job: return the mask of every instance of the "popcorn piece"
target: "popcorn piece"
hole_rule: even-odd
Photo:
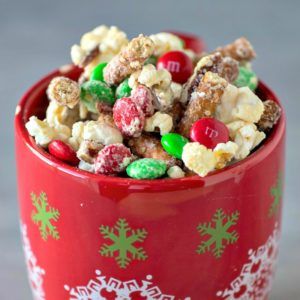
[[[71,134],[71,131],[67,126],[63,125],[57,125],[56,127],[52,127],[48,124],[46,120],[42,121],[37,118],[38,117],[32,116],[26,124],[26,127],[30,135],[34,137],[37,144],[43,147],[47,147],[50,142],[55,139],[61,140],[63,141],[67,141]]]
[[[275,101],[271,100],[267,100],[263,102],[264,107],[264,111],[260,119],[257,124],[259,130],[264,131],[268,131],[273,128],[274,125],[276,125],[281,115],[281,109],[280,107]]]
[[[112,127],[113,127],[117,128],[114,122],[113,115],[109,113],[101,113],[99,116],[97,121],[100,123],[106,124]]]
[[[190,130],[194,122],[201,118],[206,117],[213,117],[215,113],[217,106],[221,101],[221,98],[228,83],[222,78],[216,74],[211,72],[207,72],[202,79],[198,86],[196,90],[192,93],[190,102],[189,102],[183,117],[179,125],[179,133],[189,138]]]
[[[144,67],[140,70],[134,73],[130,76],[128,84],[132,89],[136,88],[140,84],[144,85],[149,88],[155,87],[156,88],[165,89],[170,87],[172,80],[171,74],[165,69],[161,69],[157,70],[154,65],[150,64],[144,66],[142,66]]]
[[[101,143],[93,141],[94,140],[85,140],[83,141],[82,141],[79,148],[77,152],[77,157],[82,161],[84,161],[88,163],[93,164],[96,157],[99,151],[104,147]]]
[[[139,36],[131,40],[129,44],[124,48],[123,48],[119,54],[112,59],[106,67],[104,71],[104,78],[107,83],[111,85],[117,84],[121,82],[128,76],[134,72],[142,68],[145,62],[153,53],[154,49],[154,45],[151,39],[140,34]]]
[[[233,158],[238,150],[239,146],[235,143],[230,141],[226,143],[220,143],[214,148],[213,152],[217,161],[217,163],[215,167],[217,169],[221,169],[225,167]]]
[[[89,76],[92,69],[101,62],[105,62],[110,61],[113,57],[119,53],[122,48],[128,44],[128,41],[125,33],[121,31],[115,26],[109,27],[102,25],[83,35],[80,42],[80,45],[73,45],[71,49],[71,57],[74,64],[81,67],[86,67],[85,71],[85,75]]]
[[[70,109],[65,106],[63,106],[58,103],[54,101],[51,101],[48,106],[46,113],[46,119],[48,124],[53,127],[60,125],[65,125],[71,128],[73,123],[79,120],[79,110],[76,106],[74,109]]]
[[[83,132],[83,139],[86,140],[92,140],[101,144],[106,145],[117,143],[122,143],[123,139],[122,135],[118,129],[107,124],[101,122],[95,121],[90,121],[85,124]]]
[[[158,57],[166,53],[167,52],[177,50],[183,50],[183,44],[181,39],[177,36],[173,34],[164,32],[163,32],[155,34],[149,36],[154,43],[154,52],[153,54]]]
[[[173,106],[174,96],[172,88],[172,78],[170,73],[166,69],[162,69],[158,70],[153,65],[149,64],[143,67],[142,70],[136,72],[131,75],[129,79],[129,86],[133,89],[137,88],[140,84],[144,85],[152,90],[152,91],[155,96],[154,101],[154,105],[156,109],[164,111],[169,109]],[[176,88],[173,84],[173,89],[176,90]]]
[[[165,113],[162,113],[158,111],[151,117],[147,118],[145,123],[144,130],[147,132],[155,132],[157,128],[158,129],[159,129],[161,135],[163,135],[171,131],[173,127],[173,120],[171,116]]]
[[[175,82],[172,82],[171,85],[171,91],[172,89],[174,99],[178,99],[178,101],[181,97],[182,92],[183,88],[183,86],[182,85]]]
[[[228,85],[223,94],[220,102],[216,109],[216,118],[225,123],[227,123],[238,120],[242,120],[246,122],[254,123],[259,121],[263,113],[264,107],[263,102],[247,87],[237,88],[232,85]]]
[[[165,161],[168,166],[168,167],[176,165],[178,162],[175,158],[166,153],[161,144],[160,140],[154,137],[146,135],[141,135],[140,137],[131,139],[129,140],[128,144],[130,148],[133,153],[134,154],[140,157],[157,159]]]
[[[247,123],[243,121],[237,121],[227,124],[228,130],[229,128],[231,138],[239,147],[235,155],[235,159],[240,160],[246,158],[250,153],[252,149],[259,145],[266,136],[265,133],[258,131],[256,126],[252,123]]]
[[[186,167],[191,170],[195,172],[200,176],[203,177],[207,175],[210,172],[214,170],[217,163],[217,160],[212,150],[208,149],[204,146],[197,142],[193,142],[195,143],[188,143],[184,146],[183,150],[182,159]]]
[[[178,166],[173,166],[168,169],[167,173],[170,178],[175,178],[173,179],[181,178],[185,177],[185,172]]]
[[[80,169],[88,172],[95,173],[95,166],[94,164],[90,164],[84,161],[80,161],[78,167]]]
[[[190,100],[191,95],[197,88],[202,78],[206,72],[211,72],[216,73],[230,83],[234,82],[237,78],[239,73],[239,67],[237,61],[229,57],[223,57],[220,52],[217,52],[212,54],[205,56],[198,62],[194,70],[193,74],[185,85],[182,95],[181,102],[185,103]]]
[[[61,105],[66,106],[72,109],[73,108],[77,105],[80,99],[80,88],[77,82],[74,81],[68,78],[61,76],[59,77],[55,77],[50,83],[47,90],[47,94],[50,100],[58,102]]]
[[[72,129],[72,134],[68,142],[72,147],[73,149],[77,151],[80,145],[83,140],[83,135],[85,123],[80,121],[73,124]]]
[[[216,51],[220,52],[223,56],[227,56],[231,57],[236,60],[243,63],[248,62],[255,58],[256,54],[251,43],[244,37],[242,37],[233,42],[233,43],[223,47],[218,48]]]
[[[79,102],[79,116],[81,120],[87,119],[89,112],[85,104],[81,102]]]

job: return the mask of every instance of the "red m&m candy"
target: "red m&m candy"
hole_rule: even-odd
[[[162,68],[166,69],[171,73],[173,81],[181,84],[185,83],[192,74],[193,72],[193,63],[192,61],[184,52],[180,51],[170,51],[161,56],[158,61],[157,66],[158,69],[162,69]]]
[[[79,161],[79,160],[76,155],[76,152],[67,144],[62,141],[58,140],[52,140],[48,147],[50,154],[59,159],[62,161],[63,161],[72,165],[78,165]]]
[[[225,124],[216,119],[212,118],[202,118],[195,122],[192,127],[190,133],[190,137],[193,142],[198,142],[203,145],[210,149],[214,149],[217,144],[221,143],[225,143],[229,141],[229,131]]]

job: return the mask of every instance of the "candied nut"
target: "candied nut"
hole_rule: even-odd
[[[266,136],[264,132],[258,131],[256,126],[252,123],[248,123],[243,121],[236,121],[231,123],[227,124],[228,130],[229,128],[231,138],[239,147],[235,155],[235,159],[240,160],[246,158],[255,147],[259,145]]]
[[[242,120],[246,122],[254,123],[259,121],[263,113],[264,107],[263,102],[247,87],[237,88],[232,85],[228,85],[225,90],[221,98],[221,100],[216,109],[216,118],[224,123],[232,122],[238,120]]]
[[[255,58],[256,54],[251,44],[245,37],[241,37],[230,44],[223,47],[219,47],[216,51],[220,52],[223,56],[228,56],[240,62],[248,62]]]
[[[146,118],[144,129],[147,132],[155,132],[158,128],[159,130],[161,135],[163,135],[171,131],[173,127],[173,118],[169,114],[163,113],[162,113],[158,111],[152,116],[148,118]]]
[[[42,121],[37,118],[38,117],[32,116],[29,120],[25,125],[30,135],[34,137],[35,139],[36,144],[37,144],[43,147],[47,147],[50,142],[55,139],[63,141],[67,141],[71,134],[71,132],[70,128],[64,125],[58,124],[55,126],[50,126],[47,121],[47,120]]]
[[[92,140],[86,140],[82,141],[79,148],[77,152],[77,157],[82,161],[84,161],[88,163],[93,164],[95,159],[98,154],[99,151],[104,147],[103,144],[100,143]]]
[[[186,137],[189,137],[190,130],[194,122],[201,118],[206,117],[213,117],[215,113],[217,106],[220,102],[225,89],[228,84],[225,80],[216,74],[211,72],[206,72],[201,81],[191,96],[191,99],[187,106],[185,113],[179,124],[178,131]]]
[[[186,167],[195,172],[200,176],[203,177],[207,175],[207,174],[215,169],[216,163],[216,158],[212,150],[208,149],[204,146],[197,142],[192,142],[194,143],[188,143],[184,146],[183,150],[182,159]]]
[[[166,53],[167,52],[175,50],[183,50],[183,44],[181,39],[177,36],[173,34],[164,32],[159,33],[155,34],[149,36],[154,43],[154,52],[153,54],[158,57]]]
[[[122,82],[125,78],[134,72],[142,68],[145,62],[153,53],[154,49],[154,45],[151,39],[140,34],[139,36],[131,40],[127,46],[121,50],[121,52],[110,61],[104,71],[104,78],[107,83],[111,85],[117,84]]]
[[[141,109],[145,115],[146,116],[152,116],[154,112],[154,105],[153,105],[155,97],[150,89],[145,86],[141,85],[138,85],[131,93],[131,98]]]
[[[73,108],[77,105],[80,99],[80,88],[77,82],[74,81],[68,78],[61,76],[60,77],[56,77],[52,79],[49,85],[47,90],[47,94],[50,100],[58,102],[61,105],[66,106],[72,109]]]
[[[235,143],[230,141],[226,143],[220,143],[214,148],[213,152],[215,156],[217,162],[215,168],[217,169],[221,169],[225,167],[233,158],[238,150],[239,146]]]
[[[124,144],[118,144],[112,144],[104,147],[98,154],[95,163],[95,172],[99,174],[114,175],[123,172],[126,168],[131,162],[133,158],[130,149],[123,145]]]
[[[160,140],[154,137],[147,135],[144,134],[137,138],[130,139],[128,143],[129,146],[132,152],[136,155],[143,158],[151,158],[165,161],[168,166],[168,167],[173,166],[179,163],[179,161],[165,152],[160,142]]]
[[[271,100],[267,100],[263,102],[264,108],[263,114],[262,114],[260,119],[257,124],[258,127],[260,131],[268,131],[273,128],[274,125],[276,125],[281,115],[281,109],[280,107],[275,101]]]
[[[185,172],[178,166],[173,166],[168,169],[167,173],[169,177],[174,179],[178,178],[182,178],[185,177]]]
[[[96,142],[98,142],[104,145],[107,145],[117,143],[122,143],[123,139],[122,135],[118,129],[107,124],[101,122],[95,121],[90,121],[85,124],[83,132],[83,139],[86,140],[92,140]]]
[[[217,74],[224,79],[230,83],[234,82],[237,78],[239,73],[239,66],[237,61],[229,57],[223,57],[220,52],[217,52],[212,54],[205,56],[198,62],[194,70],[193,74],[185,85],[184,88],[181,99],[182,102],[185,103],[190,100],[191,95],[197,88],[202,78],[206,72],[212,72]]]
[[[114,106],[113,111],[113,115],[114,121],[116,125],[125,136],[132,137],[136,137],[140,136],[144,127],[145,121],[145,116],[139,105],[138,105],[130,98],[122,98],[117,100]]]

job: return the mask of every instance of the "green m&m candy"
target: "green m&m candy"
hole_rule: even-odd
[[[107,65],[107,63],[105,62],[103,63],[101,63],[94,68],[91,74],[90,79],[91,80],[96,80],[100,81],[105,82],[103,73],[104,69]]]
[[[145,159],[140,159],[135,161],[128,166],[126,170],[128,176],[137,179],[153,179],[158,178],[162,176],[166,173],[167,167],[166,163],[163,161],[155,159],[149,158],[143,158]]]
[[[97,112],[96,105],[94,105],[98,102],[104,102],[110,105],[113,105],[115,101],[114,93],[112,89],[105,83],[97,80],[91,80],[86,82],[81,85],[81,90],[80,97],[81,101],[85,104],[88,110],[92,112]]]
[[[257,88],[258,84],[258,79],[255,73],[251,70],[245,67],[239,67],[239,73],[238,77],[234,83],[237,87],[245,87],[247,86],[253,91]]]
[[[117,87],[116,92],[116,97],[117,99],[125,97],[129,97],[131,94],[131,90],[132,90],[129,85],[128,82],[128,78],[126,79]]]
[[[161,143],[165,151],[169,154],[179,159],[183,158],[182,157],[183,148],[185,145],[185,144],[189,142],[187,138],[184,137],[179,134],[175,133],[169,133],[164,135],[163,135],[161,139]]]

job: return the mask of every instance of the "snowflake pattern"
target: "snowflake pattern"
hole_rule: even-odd
[[[115,257],[115,259],[120,268],[126,268],[132,260],[147,260],[147,255],[145,251],[142,247],[136,247],[134,244],[137,242],[143,242],[147,235],[147,231],[144,229],[131,229],[125,219],[119,219],[116,223],[116,225],[112,227],[101,225],[100,231],[104,239],[108,239],[113,242],[110,244],[103,244],[100,250],[100,255],[107,257]]]
[[[27,233],[27,227],[26,225],[21,223],[21,227],[22,241],[23,247],[27,269],[29,280],[34,299],[37,300],[45,300],[45,293],[43,287],[43,278],[45,274],[45,270],[38,266],[36,257],[35,256],[32,251],[30,242]]]
[[[41,192],[39,196],[38,196],[33,193],[31,193],[31,197],[33,205],[33,206],[37,209],[32,211],[32,220],[35,224],[39,226],[39,229],[42,239],[46,241],[49,235],[53,237],[57,241],[60,237],[56,227],[51,222],[51,220],[56,221],[58,221],[60,214],[58,210],[49,206],[46,193],[45,192]]]
[[[69,293],[70,300],[107,300],[111,299],[118,300],[131,300],[135,299],[144,300],[173,300],[177,299],[175,296],[163,294],[159,288],[152,283],[152,275],[147,275],[145,280],[138,281],[133,279],[128,281],[121,281],[112,277],[108,278],[102,275],[100,270],[96,270],[96,279],[91,279],[86,286],[71,287],[67,285],[64,286],[65,290]],[[185,298],[179,298],[182,300],[191,300],[190,296]]]
[[[248,255],[248,261],[244,264],[240,273],[230,284],[229,288],[222,291],[218,291],[216,295],[224,300],[262,300],[266,299],[271,290],[272,282],[278,253],[279,237],[279,231],[276,224],[273,234],[269,237],[266,243],[255,250],[249,250]]]
[[[280,205],[280,201],[282,197],[282,176],[281,172],[278,176],[276,183],[276,185],[271,187],[270,193],[273,198],[273,201],[270,207],[269,211],[268,216],[271,217],[276,214],[278,210]]]
[[[212,222],[206,223],[200,223],[197,228],[201,236],[209,235],[209,238],[201,242],[202,243],[198,246],[197,253],[202,254],[208,252],[212,252],[216,258],[220,258],[225,250],[226,245],[236,243],[238,239],[238,233],[234,230],[229,232],[228,230],[234,225],[236,225],[239,218],[239,213],[237,210],[230,215],[226,215],[222,209],[218,209],[214,215],[212,219],[214,225],[213,227]]]

